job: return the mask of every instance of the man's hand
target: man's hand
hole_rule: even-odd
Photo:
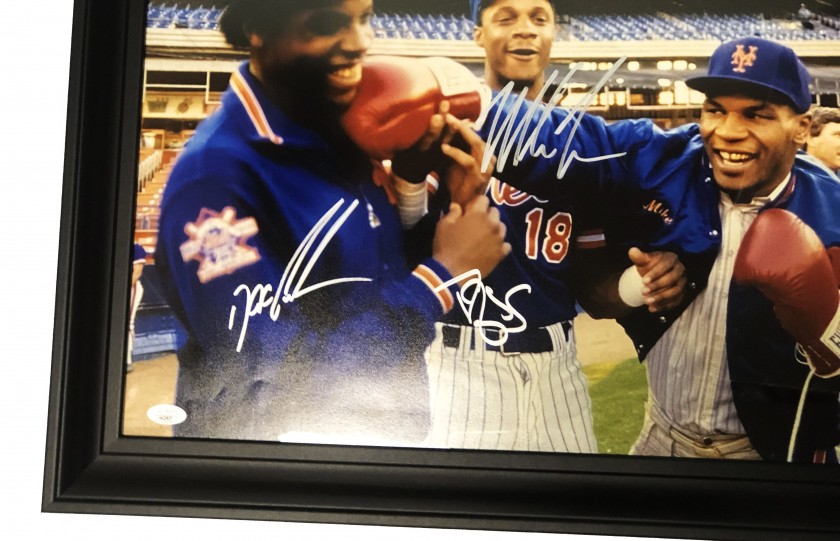
[[[648,310],[653,313],[670,310],[678,306],[683,299],[686,283],[685,268],[676,254],[669,252],[645,252],[635,247],[628,250],[628,255],[641,277],[642,286],[640,292],[643,297],[643,302],[648,306]]]
[[[475,269],[486,277],[511,250],[510,244],[504,242],[506,227],[500,220],[498,209],[490,207],[488,198],[484,196],[475,198],[463,208],[456,204],[451,204],[449,212],[438,222],[433,243],[432,254],[455,278]]]
[[[485,173],[481,171],[481,165],[486,146],[484,141],[472,130],[470,121],[458,119],[448,114],[446,120],[450,136],[441,144],[441,152],[450,160],[444,174],[444,179],[448,188],[452,202],[464,207],[476,197],[484,194],[495,167],[495,155]],[[459,137],[461,143],[457,146],[451,144],[451,137]],[[468,150],[462,151],[461,145]]]
[[[440,166],[444,159],[444,155],[441,149],[441,143],[451,137],[446,119],[449,111],[449,102],[445,100],[440,103],[438,111],[431,117],[426,131],[421,139],[407,149],[395,152],[391,165],[392,172],[399,177],[409,182],[417,184],[424,182],[429,173]]]

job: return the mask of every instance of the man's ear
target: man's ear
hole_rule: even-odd
[[[480,26],[475,26],[474,29],[474,40],[476,44],[483,48],[483,28]]]
[[[810,128],[813,118],[811,113],[809,112],[799,115],[798,122],[794,136],[794,141],[799,146],[805,145],[807,143],[810,132]]]
[[[263,44],[263,38],[257,34],[251,32],[248,37],[249,37],[249,43],[252,48],[260,48]]]

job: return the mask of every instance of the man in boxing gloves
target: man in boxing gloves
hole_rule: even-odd
[[[362,72],[361,63],[371,42],[371,0],[236,0],[228,4],[220,26],[230,45],[247,49],[249,57],[233,75],[220,110],[202,122],[172,171],[163,196],[156,260],[168,300],[190,335],[180,351],[176,402],[188,415],[175,429],[175,436],[189,437],[402,445],[422,442],[428,426],[428,394],[422,353],[434,334],[433,323],[454,306],[458,276],[473,269],[488,274],[510,249],[504,241],[504,227],[484,197],[462,207],[455,204],[437,226],[431,256],[413,268],[407,268],[399,219],[384,190],[372,181],[372,162],[345,136],[338,119],[357,94]],[[482,174],[469,153],[450,148],[450,172],[461,180]],[[480,156],[483,143],[473,132],[463,134]],[[478,114],[477,95],[471,110]]]
[[[680,158],[662,160],[656,165],[686,168],[654,180],[650,176],[639,184],[649,188],[650,204],[636,209],[635,215],[652,212],[663,218],[657,237],[666,237],[683,224],[697,229],[680,242],[687,249],[689,240],[708,244],[692,257],[681,257],[696,280],[684,306],[658,320],[638,311],[621,320],[647,362],[649,396],[644,427],[632,451],[642,455],[768,459],[807,462],[837,462],[834,448],[838,443],[838,379],[828,380],[840,369],[840,348],[837,343],[840,258],[828,256],[840,250],[840,186],[820,169],[796,156],[808,133],[810,97],[807,71],[791,49],[767,40],[748,38],[723,44],[712,54],[707,75],[687,80],[688,86],[706,94],[698,132],[684,144]],[[796,412],[801,398],[805,401],[801,415]],[[822,378],[811,381],[812,371]]]
[[[838,443],[838,393],[840,361],[838,338],[840,267],[840,185],[822,169],[796,156],[810,126],[808,73],[791,49],[767,40],[751,37],[722,44],[712,55],[707,76],[688,80],[690,86],[707,94],[700,123],[663,133],[648,121],[628,121],[607,125],[597,117],[502,96],[488,110],[479,131],[497,157],[496,176],[547,201],[592,187],[604,209],[606,240],[628,270],[611,273],[615,287],[602,289],[604,295],[589,302],[595,312],[638,305],[619,320],[636,344],[640,359],[648,361],[650,393],[644,428],[632,452],[639,454],[694,457],[755,458],[809,462],[836,461],[834,448]],[[685,265],[690,290],[677,308],[656,314],[639,305],[641,278],[625,252],[633,244],[647,250],[674,250]],[[509,157],[499,134],[506,126],[513,130],[514,160]],[[586,274],[601,282],[605,277],[594,268]],[[762,258],[784,265],[764,265]]]

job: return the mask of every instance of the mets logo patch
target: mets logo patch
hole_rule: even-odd
[[[744,46],[739,44],[736,47],[735,53],[733,51],[731,64],[735,66],[732,71],[740,73],[746,73],[746,67],[752,67],[757,58],[756,52],[758,51],[758,47],[754,46],[749,46],[749,52],[744,51]]]
[[[232,273],[236,270],[261,260],[257,249],[246,244],[247,240],[258,233],[258,227],[255,218],[236,219],[236,210],[231,207],[226,207],[220,212],[202,208],[196,221],[187,223],[184,229],[189,239],[180,246],[181,255],[184,261],[197,260],[199,264],[197,275],[200,283],[206,283],[218,277]]]

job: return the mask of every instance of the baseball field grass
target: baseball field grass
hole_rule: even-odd
[[[626,454],[638,436],[643,422],[645,401],[647,396],[647,386],[644,366],[635,359],[627,359],[622,361],[604,362],[584,366],[584,370],[589,380],[590,390],[593,406],[594,429],[598,444],[599,453],[612,454]]]

